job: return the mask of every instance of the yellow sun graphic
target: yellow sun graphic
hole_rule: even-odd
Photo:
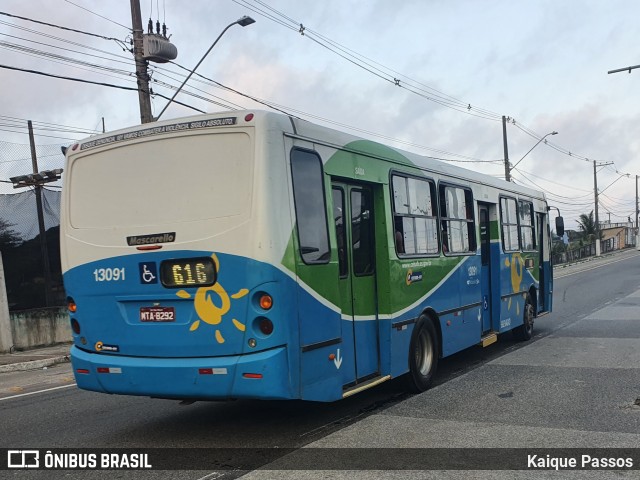
[[[244,297],[250,291],[247,289],[242,289],[230,296],[218,281],[210,287],[201,287],[196,292],[194,302],[194,307],[199,318],[192,323],[190,327],[190,331],[196,331],[202,322],[212,325],[218,325],[222,322],[223,316],[231,309],[231,299],[238,299]],[[244,332],[247,327],[236,319],[232,319],[233,324],[237,330]],[[221,345],[225,340],[220,330],[216,328],[215,333],[216,341]],[[181,290],[176,293],[178,297],[186,299],[192,298],[191,294],[185,290]],[[214,253],[211,258],[214,262],[218,274],[220,270],[220,265],[217,257]],[[213,298],[217,297],[219,304],[214,303]]]

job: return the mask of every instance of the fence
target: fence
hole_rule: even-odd
[[[46,254],[48,255],[51,280],[50,292],[46,291],[46,279],[43,254],[37,216],[36,192],[32,190],[14,194],[0,194],[0,250],[3,256],[8,301],[10,310],[18,310],[65,304],[65,298],[62,282],[60,259],[59,226],[60,192],[42,188],[42,198],[44,217]],[[50,299],[47,306],[47,295]]]
[[[14,176],[28,174],[33,171],[30,149],[29,145],[17,144],[0,141],[0,214],[0,249],[3,259],[9,309],[13,311],[62,305],[66,303],[61,274],[59,234],[61,191],[55,184],[50,188],[42,188],[41,193],[45,232],[44,237],[46,249],[42,246],[38,219],[36,193],[33,188],[14,190],[9,179]],[[63,167],[64,159],[59,144],[36,147],[40,171]],[[50,283],[47,290],[44,253],[45,249],[49,261]]]
[[[553,264],[555,265],[577,261],[592,256],[596,256],[596,245],[594,241],[593,243],[578,248],[568,249],[566,252],[558,253],[553,254]],[[610,238],[601,242],[601,252],[602,254],[623,248],[622,246],[616,244],[616,238]],[[626,248],[632,245],[627,243],[625,246]]]

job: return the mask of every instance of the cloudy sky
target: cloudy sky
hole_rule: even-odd
[[[247,95],[264,100],[304,118],[341,129],[415,152],[456,161],[459,166],[504,177],[501,115],[511,118],[507,131],[509,155],[515,165],[546,133],[559,132],[539,145],[511,172],[516,182],[546,190],[551,203],[561,207],[569,228],[575,228],[574,218],[593,209],[593,162],[614,164],[597,166],[601,219],[622,222],[635,213],[635,176],[639,173],[640,69],[609,75],[606,71],[640,64],[637,20],[640,16],[640,3],[635,0],[403,0],[321,0],[140,0],[144,27],[150,17],[166,23],[179,52],[177,64],[192,69],[224,27],[246,14],[257,20],[249,27],[232,26],[197,71],[201,74]],[[33,23],[15,15],[127,42],[130,37],[131,17],[129,0],[5,0],[0,3],[0,15],[0,65],[134,88],[132,56],[116,41]],[[61,80],[0,67],[0,180],[31,170],[25,119],[36,122],[36,142],[42,155],[41,169],[63,166],[56,149],[101,128],[103,116],[108,131],[140,123],[137,92]],[[189,81],[191,94],[180,94],[178,100],[208,112],[237,108],[268,108],[205,81]],[[153,91],[170,97],[185,75],[178,65],[153,65]],[[195,114],[186,107],[170,106],[162,119]],[[165,106],[166,100],[157,96],[152,102],[155,115]],[[11,192],[10,185],[0,184],[0,193]]]

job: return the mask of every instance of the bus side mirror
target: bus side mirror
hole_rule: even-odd
[[[565,231],[564,226],[564,221],[562,216],[559,216],[555,218],[556,233],[560,238],[564,235]]]

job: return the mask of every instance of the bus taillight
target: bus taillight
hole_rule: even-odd
[[[75,302],[72,297],[68,297],[67,300],[67,304],[69,312],[74,313],[77,311],[77,306]]]
[[[271,309],[273,305],[273,301],[272,297],[268,294],[265,293],[260,296],[258,304],[264,310],[269,310]]]
[[[72,318],[71,321],[71,326],[74,333],[79,335],[81,330],[79,322],[74,318]]]
[[[269,335],[274,332],[273,331],[274,327],[272,322],[267,318],[262,318],[260,319],[259,324],[259,328],[261,332],[265,335]]]

